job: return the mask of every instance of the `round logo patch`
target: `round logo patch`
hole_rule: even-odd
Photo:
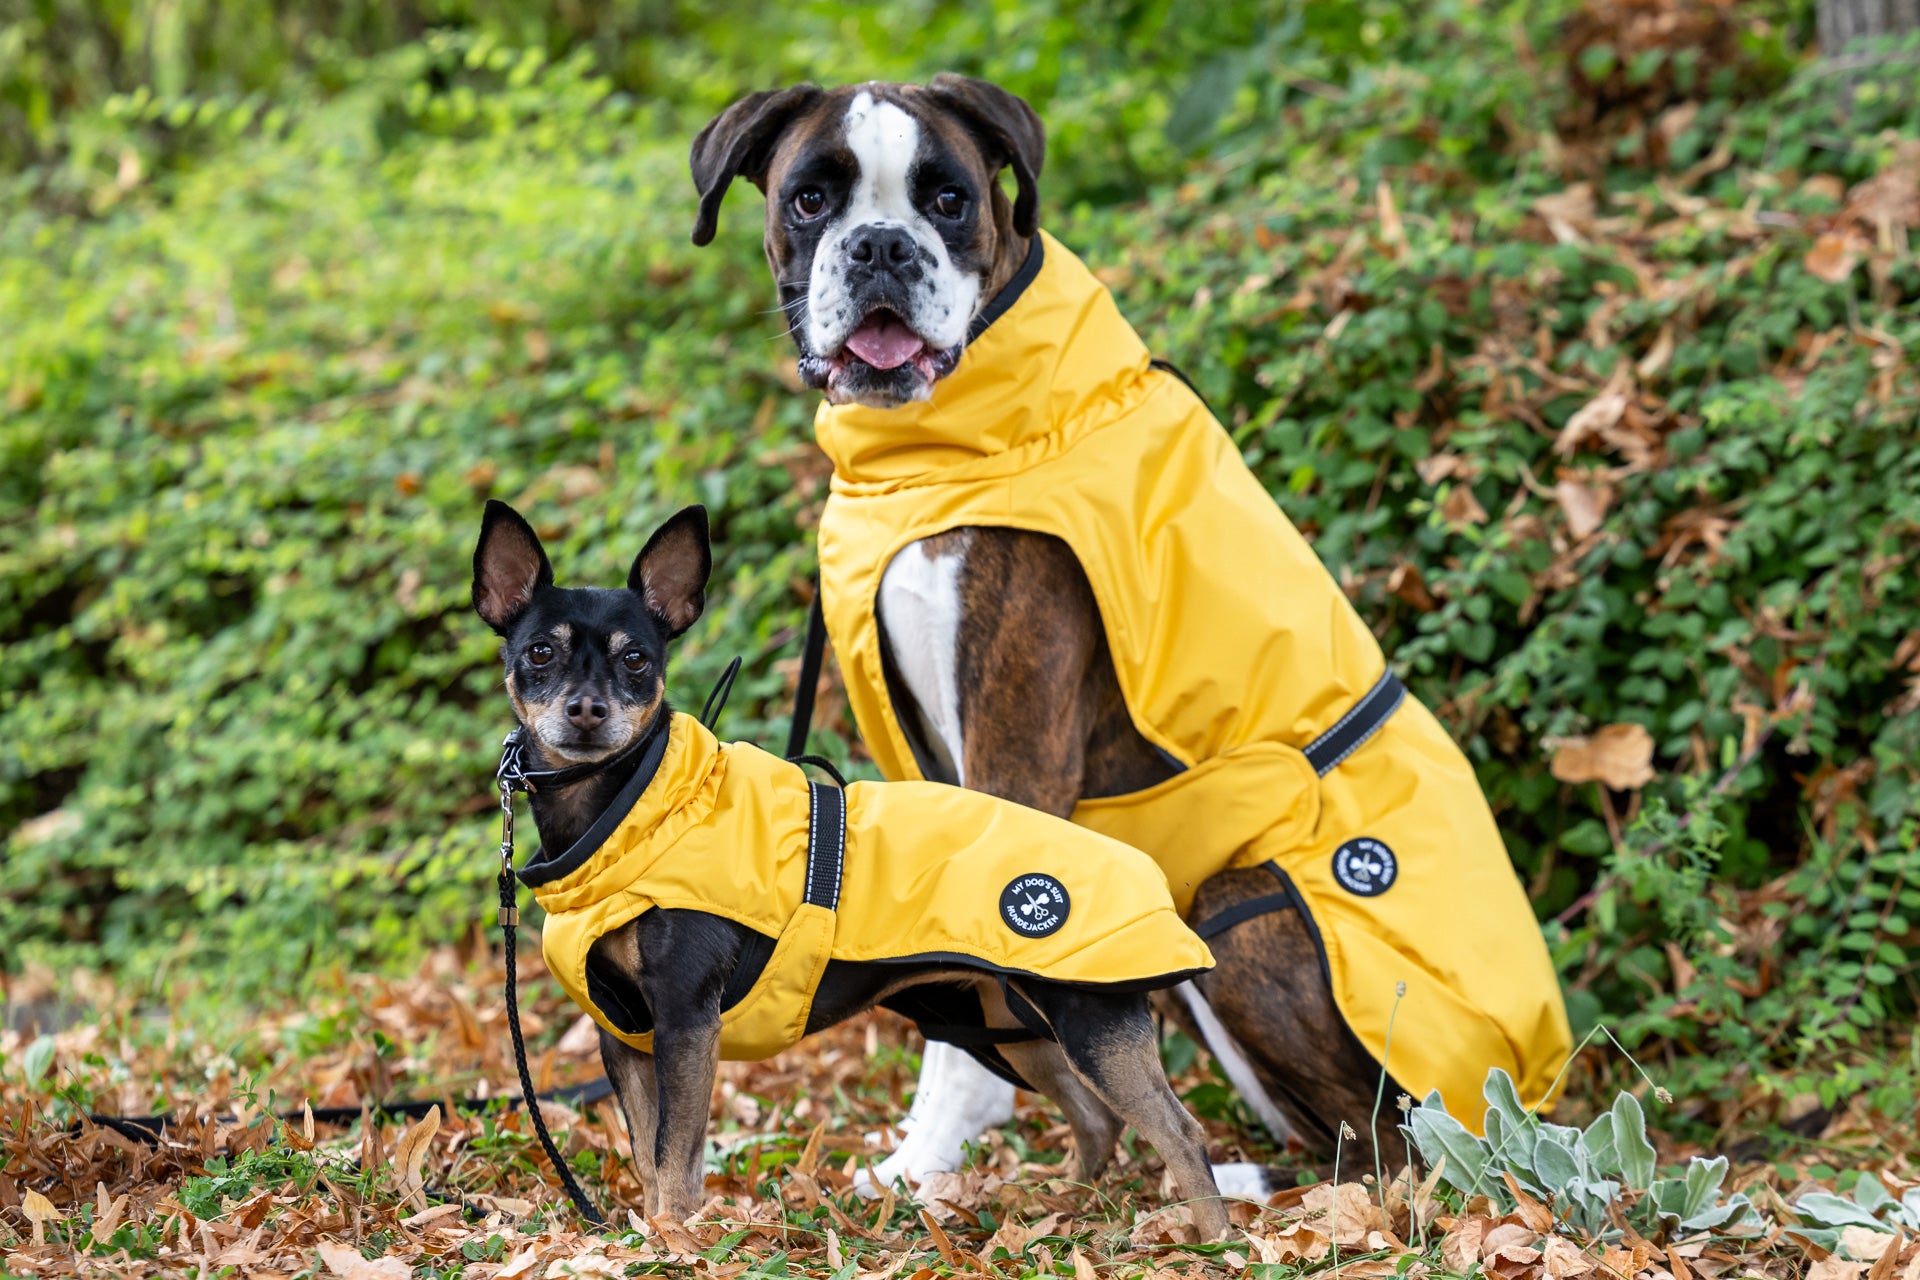
[[[1334,876],[1341,886],[1357,896],[1372,897],[1381,895],[1391,887],[1397,878],[1397,861],[1394,854],[1382,841],[1369,837],[1360,837],[1345,842],[1336,850],[1333,860]]]
[[[1015,933],[1029,937],[1044,937],[1057,931],[1067,920],[1070,909],[1069,897],[1063,885],[1051,876],[1038,872],[1018,877],[1007,885],[1000,896],[1000,912],[1003,920]]]

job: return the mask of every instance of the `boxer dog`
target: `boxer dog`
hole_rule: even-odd
[[[723,197],[737,176],[766,194],[764,245],[804,382],[834,402],[889,409],[923,399],[956,367],[971,328],[1026,263],[1037,225],[1045,130],[1025,101],[984,80],[941,74],[925,86],[876,82],[828,90],[806,85],[748,95],[709,123],[691,146],[691,171],[700,197],[693,242],[710,243]],[[1088,578],[1065,542],[1046,534],[974,526],[923,539],[892,559],[880,589],[895,698],[941,778],[1065,817],[1080,799],[1121,795],[1154,786],[1175,771],[1129,719]],[[1309,922],[1292,910],[1263,914],[1209,940],[1218,964],[1206,977],[1180,987],[1167,1012],[1207,1045],[1263,1126],[1280,1142],[1290,1133],[1331,1152],[1343,1120],[1365,1131],[1383,1072],[1341,1019]],[[875,1172],[882,1182],[957,1168],[966,1142],[1012,1117],[1013,1089],[949,1046],[930,1042],[902,1144]],[[1200,886],[1191,918],[1208,918],[1273,891],[1273,879],[1256,869],[1223,872]],[[1268,1189],[1259,1166],[1215,1166],[1223,1193],[1260,1196]],[[1358,1158],[1370,1165],[1375,1143],[1392,1135],[1392,1081],[1377,1134],[1362,1132]],[[1011,200],[1000,183],[1004,170],[1014,177]]]

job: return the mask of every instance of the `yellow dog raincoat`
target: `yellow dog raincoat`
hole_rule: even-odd
[[[1542,1101],[1570,1048],[1562,1000],[1538,927],[1467,760],[1439,724],[1389,673],[1377,643],[1313,552],[1253,476],[1226,432],[1187,385],[1151,364],[1148,351],[1083,264],[1043,233],[1019,276],[988,310],[956,369],[926,401],[891,410],[822,405],[815,434],[836,469],[818,535],[825,617],[862,737],[887,778],[923,776],[887,694],[877,591],[890,558],[911,542],[959,526],[1001,526],[1050,534],[1067,542],[1088,576],[1134,725],[1181,771],[1143,793],[1080,802],[1072,820],[1145,850],[1159,863],[1183,914],[1200,882],[1226,868],[1269,863],[1317,931],[1334,995],[1347,1022],[1376,1059],[1386,1059],[1393,1076],[1420,1097],[1437,1088],[1451,1113],[1477,1125],[1488,1068],[1505,1067],[1530,1105]]]
[[[1136,849],[1022,806],[940,784],[811,784],[799,767],[747,744],[721,744],[693,717],[676,713],[643,754],[634,779],[572,848],[553,856],[538,853],[520,873],[547,914],[542,936],[546,965],[566,991],[600,1026],[634,1047],[650,1052],[652,1021],[621,984],[607,982],[588,958],[593,942],[656,906],[702,911],[743,924],[761,939],[723,998],[721,1053],[727,1059],[764,1059],[804,1036],[813,997],[829,960],[942,962],[1001,975],[1139,991],[1171,985],[1212,966],[1212,956],[1176,913],[1159,869]],[[921,1020],[923,1030],[974,1049],[994,1038],[967,1034],[983,1026],[972,993],[914,989],[884,1003]],[[973,1016],[954,1003],[963,994]]]

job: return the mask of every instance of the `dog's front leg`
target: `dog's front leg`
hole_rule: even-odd
[[[658,1111],[653,1057],[630,1046],[602,1029],[600,1033],[600,1047],[603,1064],[624,1112],[630,1133],[630,1146],[636,1174],[645,1194],[644,1206],[649,1214],[657,1210],[659,1180],[655,1155]]]
[[[680,1222],[698,1212],[704,1200],[704,1150],[720,1048],[720,1023],[717,999],[710,1008],[661,1009],[657,1015],[654,1032],[654,1070],[658,1109],[654,1151],[659,1197],[649,1197],[649,1209]]]

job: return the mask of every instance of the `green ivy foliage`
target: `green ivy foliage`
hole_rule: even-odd
[[[506,718],[490,639],[466,606],[480,501],[503,496],[535,517],[564,581],[615,581],[655,522],[694,499],[714,511],[719,567],[708,614],[675,657],[674,695],[695,704],[733,654],[747,659],[726,731],[779,741],[823,477],[759,255],[759,197],[735,191],[714,248],[692,249],[685,139],[730,94],[777,80],[977,70],[1028,94],[1052,126],[1045,221],[1104,275],[1153,348],[1189,371],[1412,682],[1474,758],[1585,1027],[1601,1017],[1705,1091],[1898,1088],[1885,1036],[1913,1014],[1920,738],[1918,263],[1904,232],[1878,236],[1843,214],[1859,183],[1911,171],[1920,113],[1911,84],[1835,79],[1755,34],[1741,76],[1698,70],[1670,112],[1575,139],[1555,128],[1569,100],[1557,14],[1521,7],[1302,6],[1286,21],[1231,3],[1206,33],[1159,5],[1114,8],[1112,39],[1086,27],[1105,7],[1010,0],[986,7],[797,5],[758,34],[723,10],[652,42],[647,84],[561,42],[442,32],[254,90],[124,91],[85,116],[100,145],[17,180],[0,199],[0,823],[10,829],[0,887],[5,965],[107,963],[161,991],[198,983],[252,998],[322,967],[396,961],[480,927],[496,858],[490,771]],[[1553,776],[1558,743],[1622,724],[1650,734],[1652,780],[1628,791]]]

